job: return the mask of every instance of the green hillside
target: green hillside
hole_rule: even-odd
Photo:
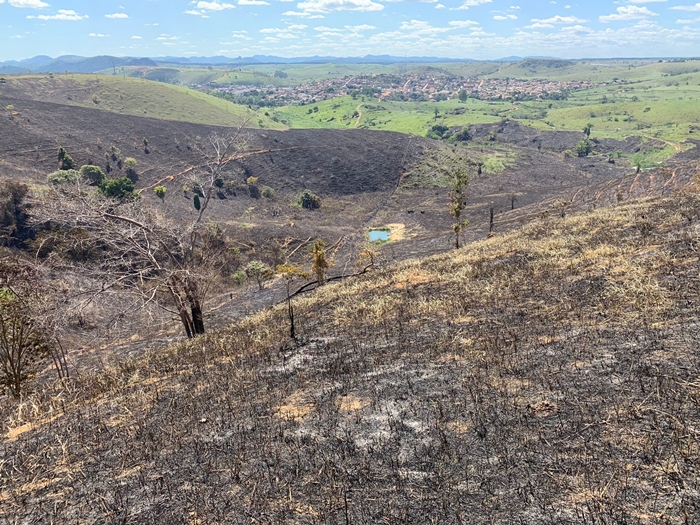
[[[104,75],[71,75],[28,76],[10,77],[0,88],[0,94],[5,93],[44,101],[83,106],[122,114],[177,121],[224,126],[236,126],[246,122],[248,127],[259,128],[284,129],[284,126],[265,116],[263,111],[256,111],[185,87],[133,78]]]

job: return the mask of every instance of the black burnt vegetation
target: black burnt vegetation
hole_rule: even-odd
[[[587,214],[545,217],[523,228],[441,255],[386,268],[294,298],[295,342],[290,339],[287,302],[214,333],[119,364],[107,371],[57,383],[23,399],[19,405],[3,404],[3,418],[9,430],[0,451],[0,513],[7,523],[297,523],[301,524],[454,523],[697,523],[700,515],[700,387],[698,259],[700,200],[695,194],[675,194],[668,198],[624,203]]]

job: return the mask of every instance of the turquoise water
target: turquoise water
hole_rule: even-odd
[[[384,241],[388,241],[390,236],[390,231],[372,230],[369,233],[369,241],[371,242]]]

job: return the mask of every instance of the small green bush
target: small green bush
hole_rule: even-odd
[[[270,199],[274,199],[276,195],[276,193],[274,189],[268,186],[263,186],[262,191],[261,193],[264,198]]]
[[[122,162],[126,169],[126,176],[134,183],[138,182],[139,177],[136,169],[137,162],[134,158],[128,157]]]
[[[80,177],[80,173],[75,170],[59,170],[52,173],[47,176],[47,180],[48,184],[52,185],[77,184]]]
[[[161,199],[163,202],[167,192],[167,188],[161,185],[159,185],[154,188],[154,191],[157,197]]]
[[[311,210],[320,208],[321,204],[321,198],[308,190],[304,190],[304,191],[299,198],[298,203],[302,208]]]

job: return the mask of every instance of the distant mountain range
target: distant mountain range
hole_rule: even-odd
[[[0,74],[46,73],[53,72],[91,73],[128,66],[153,66],[172,64],[210,66],[233,65],[320,63],[353,64],[429,63],[448,62],[476,62],[472,59],[459,59],[435,57],[402,57],[387,55],[369,55],[362,57],[345,57],[317,56],[293,58],[287,58],[275,56],[260,55],[233,58],[224,56],[202,57],[176,57],[172,56],[145,58],[102,56],[90,57],[67,55],[54,58],[43,55],[23,60],[0,62]],[[522,57],[510,56],[492,62],[516,62],[529,58],[547,59],[552,57]]]
[[[0,74],[45,73],[54,72],[93,73],[102,70],[127,66],[157,66],[156,62],[148,58],[130,58],[106,56],[86,57],[67,55],[56,58],[42,55],[19,61],[12,61],[0,62]]]

